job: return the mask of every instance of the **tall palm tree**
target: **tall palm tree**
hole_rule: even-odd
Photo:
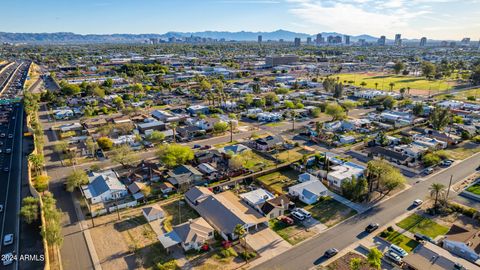
[[[434,207],[436,210],[437,208],[437,206],[439,197],[443,195],[445,191],[445,185],[438,183],[432,183],[432,184],[429,189],[430,191],[430,196],[435,198]]]
[[[390,87],[390,91],[393,91],[393,87],[395,86],[395,83],[391,82],[389,84]]]
[[[246,249],[244,244],[243,245],[242,243],[242,239],[245,241],[243,241],[244,243],[246,242],[245,240],[247,232],[245,228],[240,224],[237,224],[234,229],[234,234],[238,236],[239,237],[239,241],[246,253]],[[247,261],[248,263],[248,256],[245,256],[245,258]]]
[[[173,141],[175,144],[176,140],[176,128],[178,127],[178,123],[174,122],[173,121],[170,125],[171,128],[173,133]]]
[[[380,83],[376,82],[375,83],[375,89],[377,89],[378,88],[378,84]]]

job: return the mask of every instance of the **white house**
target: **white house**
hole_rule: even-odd
[[[185,252],[192,249],[199,250],[203,244],[214,238],[214,229],[204,218],[200,217],[199,218],[187,221],[187,222],[174,226],[172,231],[158,237],[161,244],[167,249],[170,247],[180,244]]]
[[[160,206],[155,204],[155,205],[148,207],[146,207],[142,208],[142,213],[149,223],[150,222],[160,219],[163,219],[165,216],[165,214],[163,210]]]
[[[328,190],[320,181],[316,180],[312,180],[295,185],[288,188],[288,192],[290,196],[297,197],[303,202],[307,204],[312,204],[318,202],[319,198],[328,195]]]
[[[93,204],[111,201],[115,199],[119,199],[124,197],[128,195],[128,191],[126,187],[119,181],[118,176],[113,170],[107,170],[102,172],[90,172],[88,176],[89,176],[89,184],[82,186],[82,190],[85,197]]]
[[[245,193],[239,195],[240,198],[249,205],[261,212],[261,206],[267,201],[274,198],[274,195],[266,190],[260,188],[255,190]]]
[[[338,189],[340,189],[343,182],[346,181],[351,181],[352,177],[354,177],[358,178],[362,176],[365,170],[365,168],[364,167],[354,163],[350,162],[349,162],[344,163],[344,164],[332,167],[330,172],[327,175],[327,179],[330,185]]]

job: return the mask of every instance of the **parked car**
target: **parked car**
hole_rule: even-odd
[[[284,216],[280,218],[281,221],[288,225],[292,225],[294,224],[294,220],[292,218],[285,216]]]
[[[426,168],[424,171],[425,174],[428,175],[433,173],[434,172],[433,168]]]
[[[2,203],[1,205],[0,203],[0,213],[3,212],[3,208],[4,208]]]
[[[195,149],[201,148],[201,145],[195,144],[195,146],[194,144],[192,148]]]
[[[329,248],[331,249],[326,250],[324,254],[325,257],[330,258],[334,256],[339,253],[338,249],[334,248]]]
[[[4,236],[3,243],[4,246],[12,244],[14,239],[14,235],[12,234],[7,234]]]
[[[375,223],[370,223],[365,229],[366,232],[370,233],[374,231],[379,228],[379,224]]]
[[[415,233],[414,236],[415,240],[420,241],[425,241],[433,243],[436,242],[430,237],[419,233]]]
[[[5,153],[6,152],[8,154],[10,154],[12,150],[10,148],[6,149]]]
[[[384,255],[388,258],[397,264],[401,264],[402,263],[402,259],[399,255],[392,251],[389,251]]]
[[[298,212],[305,216],[307,218],[311,218],[311,213],[308,211],[302,208],[295,208],[294,211]]]
[[[300,221],[301,221],[305,220],[305,216],[302,214],[298,212],[294,211],[292,213],[291,211],[291,216],[296,219]]]
[[[413,205],[416,206],[420,206],[423,202],[423,200],[417,199],[413,201]]]
[[[448,160],[444,160],[441,162],[441,166],[448,167],[452,165],[453,164],[453,160],[446,159]]]
[[[398,255],[403,258],[407,256],[408,254],[404,249],[394,244],[391,244],[389,248],[389,251],[392,251]]]

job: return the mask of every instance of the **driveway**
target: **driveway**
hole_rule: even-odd
[[[259,253],[261,257],[266,259],[271,258],[289,249],[292,245],[290,244],[269,228],[264,228],[252,233],[247,235],[246,240],[247,244],[258,253]]]

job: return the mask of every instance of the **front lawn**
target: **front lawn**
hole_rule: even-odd
[[[288,242],[293,245],[297,244],[302,241],[314,235],[316,231],[312,230],[308,231],[304,228],[297,225],[288,225],[281,221],[277,219],[273,219],[269,221],[269,227],[274,231],[281,237]]]
[[[303,154],[299,152],[303,149],[299,148],[295,148],[293,149],[287,150],[274,155],[273,156],[278,160],[281,162],[294,161],[301,159],[303,156]]]
[[[396,224],[398,226],[413,233],[419,233],[430,237],[433,239],[440,235],[444,235],[448,232],[449,228],[441,225],[435,222],[430,219],[424,217],[417,214],[413,214]]]
[[[335,200],[331,197],[326,197],[320,201],[315,204],[311,205],[303,205],[303,208],[310,212],[312,215],[312,217],[329,227],[330,227],[356,214],[356,211]],[[296,204],[300,206],[299,202]]]
[[[453,149],[447,149],[443,151],[447,154],[447,155],[453,159],[458,160],[462,160],[468,158],[473,155],[479,152],[480,152],[480,147],[477,146],[479,145],[472,142],[468,142],[468,141],[455,146],[454,147]]]
[[[274,161],[268,160],[257,154],[252,151],[249,151],[251,152],[245,154],[246,156],[246,161],[244,165],[243,166],[247,169],[248,169],[252,170],[256,172],[274,165]]]
[[[478,182],[473,185],[472,185],[465,190],[472,193],[473,193],[477,195],[480,195],[480,181],[478,181]]]
[[[405,251],[410,252],[416,247],[420,244],[416,241],[396,231],[392,231],[390,232],[386,230],[380,234],[380,238],[381,237],[389,242],[398,246],[404,249]]]
[[[299,173],[296,171],[291,169],[287,169],[276,172],[271,173],[257,178],[257,180],[269,189],[277,194],[282,194],[287,192],[288,187],[297,183]]]

